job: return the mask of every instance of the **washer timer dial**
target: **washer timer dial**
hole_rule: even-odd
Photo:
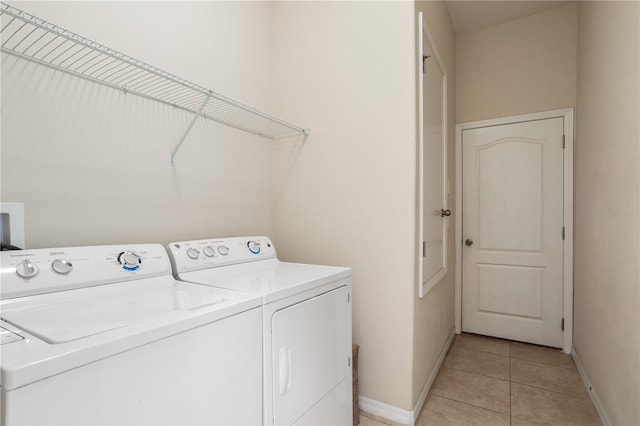
[[[117,259],[121,266],[123,270],[131,272],[138,270],[141,267],[142,261],[139,255],[131,251],[124,251],[118,255]]]
[[[249,241],[247,244],[249,251],[253,254],[259,254],[261,250],[261,243],[256,241]]]

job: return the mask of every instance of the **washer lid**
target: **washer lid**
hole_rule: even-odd
[[[15,326],[49,343],[58,344],[72,341],[148,320],[177,311],[185,311],[224,303],[227,299],[223,294],[210,287],[194,285],[173,280],[156,281],[142,285],[131,284],[111,292],[103,298],[92,295],[78,297],[71,292],[58,293],[58,297],[55,303],[26,306],[13,310],[6,310],[2,314],[2,319]]]

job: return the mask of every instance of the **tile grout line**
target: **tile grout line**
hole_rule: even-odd
[[[535,422],[527,419],[523,419],[518,417],[514,417],[517,419],[526,422],[537,425],[542,426],[544,426],[544,424]],[[514,418],[513,416],[509,416],[512,418]]]
[[[444,366],[441,368],[446,369],[453,370],[462,372],[466,373],[485,378],[496,380],[503,382],[509,382],[510,378],[505,379],[497,378],[492,376],[488,376],[480,373],[474,372],[469,371],[458,368],[448,366]]]
[[[447,368],[449,369],[463,372],[476,375],[478,376],[502,381],[507,382],[510,380],[510,376],[505,379],[492,376],[490,376],[476,372],[470,371],[455,367],[448,366],[442,368]]]
[[[532,385],[530,384],[521,383],[516,381],[512,382],[515,383],[521,386],[526,386],[532,388],[541,390],[551,392],[576,399],[590,402],[591,401],[587,394],[587,398],[585,398],[571,394],[550,389]]]
[[[460,346],[459,346],[454,349],[465,351],[477,352],[480,353],[485,354],[502,357],[509,358],[509,354],[506,354],[506,355],[493,352],[484,351],[472,348]]]
[[[507,357],[510,355],[505,355],[498,353],[478,349],[469,347],[462,346],[458,346],[459,349],[471,350],[472,351],[478,352],[495,355],[500,356]]]
[[[516,356],[511,356],[511,358],[519,360],[543,365],[544,366],[554,367],[567,369],[572,370],[577,368],[574,366],[569,366],[554,364],[543,362],[537,360],[533,360]]]
[[[480,409],[488,411],[492,413],[493,413],[505,416],[510,417],[510,415],[503,412],[496,411],[485,407],[483,407],[466,402],[454,399],[450,397],[434,394],[436,396],[440,398],[446,399],[450,401]]]

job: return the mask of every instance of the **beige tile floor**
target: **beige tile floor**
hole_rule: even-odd
[[[457,335],[446,357],[416,423],[421,426],[432,425],[508,425],[514,426],[549,425],[601,425],[600,420],[591,402],[571,356],[554,349],[470,334]],[[375,418],[364,413],[361,417],[361,426],[378,426],[387,424],[384,419]]]

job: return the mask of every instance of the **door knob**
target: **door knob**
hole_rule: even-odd
[[[446,209],[441,209],[441,217],[450,216],[451,216],[451,211],[449,209],[445,210]]]
[[[466,239],[465,244],[468,246],[472,246],[473,244],[473,240],[469,239]]]

